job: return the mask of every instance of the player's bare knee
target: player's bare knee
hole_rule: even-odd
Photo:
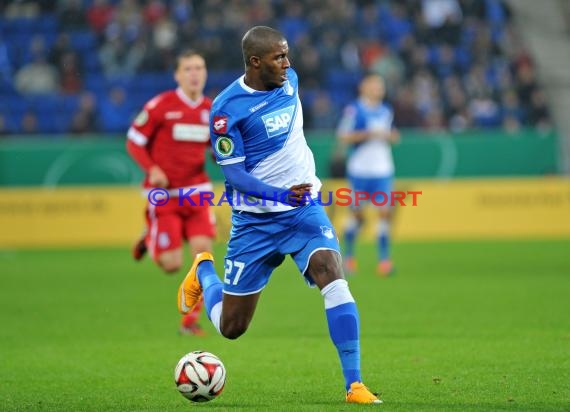
[[[172,274],[180,270],[181,267],[182,266],[174,263],[169,262],[167,263],[161,263],[159,264],[162,270],[167,274]]]
[[[158,264],[161,268],[166,274],[172,274],[180,270],[182,266],[182,259],[173,258],[170,258],[166,259],[159,259]]]
[[[222,316],[220,328],[220,332],[225,338],[233,340],[238,338],[245,333],[247,329],[249,324],[249,320],[247,316],[240,315],[239,313],[227,314],[224,313]]]
[[[180,270],[183,264],[183,255],[181,249],[176,249],[163,252],[158,256],[157,263],[163,271],[167,274],[171,274]]]
[[[208,252],[212,250],[212,238],[208,236],[201,235],[199,236],[194,236],[189,239],[190,251],[191,255],[195,255],[204,252]]]
[[[315,253],[311,258],[309,265],[309,274],[317,286],[322,289],[326,285],[335,280],[344,278],[342,268],[340,257],[337,253],[330,250],[323,250]]]
[[[240,322],[233,322],[229,324],[224,324],[221,329],[221,333],[226,339],[234,340],[238,338],[244,334],[247,329],[247,324]]]

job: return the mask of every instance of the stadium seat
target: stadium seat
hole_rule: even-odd
[[[463,73],[467,72],[468,68],[472,65],[472,57],[470,51],[466,47],[460,46],[455,49],[455,61],[458,67]]]
[[[80,96],[79,94],[75,95],[67,95],[61,96],[61,100],[60,104],[63,112],[66,113],[73,113],[77,110],[79,106]]]
[[[38,18],[36,24],[36,30],[37,30],[45,34],[56,34],[58,30],[58,22],[56,16],[49,14],[45,14]]]
[[[344,53],[343,43],[350,39],[352,47],[367,39],[377,40],[394,54],[401,50],[402,40],[411,35],[416,40],[404,45],[412,47],[401,54],[402,62],[408,63],[418,49],[428,44],[428,64],[440,83],[452,73],[458,73],[460,81],[465,83],[465,75],[470,72],[474,58],[471,51],[476,52],[475,42],[482,33],[490,32],[493,45],[501,45],[510,17],[509,5],[503,0],[481,0],[463,8],[464,14],[458,43],[454,46],[453,59],[447,58],[440,50],[445,40],[436,35],[431,36],[429,27],[416,27],[422,17],[422,1],[400,2],[396,0],[355,2],[349,13],[339,15],[328,22],[326,14],[318,19],[317,25],[309,18],[311,10],[319,3],[299,2],[293,11],[278,5],[275,16],[276,27],[281,29],[292,46],[292,60],[295,60],[296,41],[307,36],[315,41],[314,47],[322,53],[321,62],[334,62],[322,65],[323,74],[317,87],[330,95],[335,105],[340,107],[353,99],[362,73],[344,70],[342,64],[352,67],[358,63],[356,54]],[[3,55],[0,85],[0,112],[5,113],[22,113],[30,102],[20,99],[9,80],[21,67],[32,60],[30,46],[35,36],[43,36],[48,56],[60,30],[58,7],[43,7],[51,3],[43,0],[38,3],[42,9],[53,10],[32,18],[0,16],[0,44]],[[140,73],[133,76],[105,77],[99,55],[99,36],[86,25],[80,29],[69,32],[71,45],[80,58],[84,89],[94,92],[98,103],[106,98],[109,90],[116,85],[125,88],[130,104],[137,109],[146,101],[159,92],[177,87],[171,71]],[[243,73],[241,68],[235,66],[235,60],[242,56],[237,47],[237,54],[210,50],[206,54],[212,68],[209,72],[205,93],[213,97]],[[482,56],[476,64],[483,64],[488,85],[494,88],[493,101],[500,106],[500,96],[505,85],[500,82],[506,78],[503,67],[496,62],[514,63],[508,61],[510,56],[500,55]],[[213,27],[205,24],[203,7],[192,11],[195,22],[195,39],[234,37],[237,27]],[[35,104],[42,113],[44,105],[55,104],[66,113],[77,108],[77,96],[54,102],[49,96]],[[339,32],[338,52],[327,44],[322,49],[319,42],[327,29]],[[314,93],[303,89],[304,110],[311,111]],[[94,0],[80,0],[85,13],[94,4]],[[16,101],[14,110],[5,104],[4,100]],[[111,5],[119,7],[123,0],[108,0]],[[475,97],[468,90],[467,104]],[[120,31],[128,40],[130,31]],[[515,88],[517,79],[507,87]],[[164,3],[169,7],[173,5],[173,0]],[[412,68],[405,75],[414,76]],[[185,45],[177,43],[176,50]],[[502,52],[502,47],[496,47],[498,53]],[[362,66],[362,72],[371,68]],[[148,34],[154,29],[148,26]],[[429,34],[424,39],[422,33]],[[9,14],[6,6],[3,10]],[[497,120],[491,119],[493,125]]]
[[[98,72],[94,72],[88,71],[84,77],[84,86],[87,90],[94,91],[100,90],[105,88],[106,78],[102,73]]]
[[[97,41],[96,37],[94,33],[90,31],[76,31],[71,33],[70,34],[70,38],[72,47],[77,51],[81,53],[84,52],[93,52],[97,47]]]
[[[208,79],[207,84],[208,88],[215,89],[222,89],[229,85],[229,84],[244,73],[240,72],[242,71],[223,70],[219,71],[213,71],[208,74]]]
[[[332,69],[328,72],[326,83],[329,89],[334,89],[347,88],[351,90],[355,90],[357,88],[358,84],[362,77],[362,73],[358,72],[352,72],[344,70]]]
[[[20,115],[26,111],[31,109],[33,106],[29,101],[19,95],[15,95],[10,101],[5,103],[6,104],[6,108],[11,115]]]
[[[132,89],[136,89],[150,91],[154,94],[164,90],[176,88],[176,84],[171,73],[142,73],[135,76],[130,84]]]
[[[98,53],[93,50],[84,50],[80,52],[81,60],[83,64],[85,72],[89,74],[97,74],[101,73],[101,65]]]

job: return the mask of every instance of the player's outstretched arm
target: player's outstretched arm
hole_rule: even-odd
[[[337,138],[342,142],[346,144],[352,144],[362,142],[368,140],[373,137],[370,131],[366,130],[357,130],[359,131],[342,132],[337,134]]]
[[[295,185],[288,189],[278,187],[267,184],[248,173],[243,162],[232,164],[222,166],[222,171],[229,184],[240,192],[256,198],[285,203],[294,206],[298,206],[306,203],[308,194],[312,185],[306,183]]]
[[[394,128],[393,128],[390,133],[390,137],[389,139],[390,143],[395,144],[399,143],[400,139],[400,133],[398,129]]]

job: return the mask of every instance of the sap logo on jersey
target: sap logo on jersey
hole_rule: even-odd
[[[288,107],[262,116],[262,118],[269,138],[274,137],[289,131],[295,108],[295,104]]]

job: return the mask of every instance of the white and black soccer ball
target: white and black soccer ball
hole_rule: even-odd
[[[176,366],[174,375],[177,388],[180,393],[189,400],[196,402],[207,402],[217,397],[222,391],[224,387],[226,378],[226,370],[221,360],[215,355],[209,352],[203,351],[193,351],[183,356]]]

